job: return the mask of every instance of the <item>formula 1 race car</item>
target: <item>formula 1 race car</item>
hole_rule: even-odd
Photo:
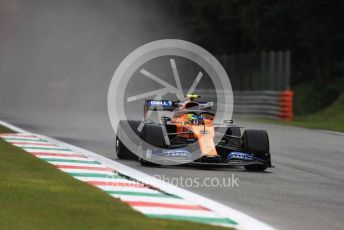
[[[241,136],[241,127],[234,125],[232,120],[226,120],[221,124],[216,124],[214,120],[215,115],[212,111],[213,102],[207,102],[195,101],[200,96],[194,95],[187,95],[186,101],[158,100],[146,100],[144,107],[144,119],[140,121],[129,120],[129,121],[122,120],[119,122],[116,137],[116,154],[119,159],[138,159],[141,164],[145,166],[152,166],[166,164],[172,164],[176,165],[180,164],[203,165],[218,167],[233,166],[243,166],[246,170],[255,171],[264,171],[267,167],[271,167],[271,156],[269,150],[269,140],[267,132],[263,130],[246,129]],[[128,129],[134,130],[134,133],[137,137],[131,140],[139,145],[135,155],[124,143],[123,134]],[[161,122],[154,122],[148,118],[151,111],[167,111],[173,114],[169,117],[165,116],[161,116]]]

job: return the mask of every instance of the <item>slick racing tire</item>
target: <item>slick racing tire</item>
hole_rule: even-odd
[[[244,151],[252,154],[256,157],[262,159],[266,161],[266,164],[258,164],[248,165],[244,166],[245,169],[249,171],[264,171],[269,166],[267,165],[271,165],[270,155],[269,144],[269,140],[267,132],[264,130],[245,130],[242,137],[243,147]]]
[[[128,128],[131,128],[135,132],[138,137],[139,135],[137,129],[140,124],[140,121],[128,120],[130,121],[121,120],[118,125],[116,139],[116,154],[118,158],[119,159],[136,160],[138,159],[137,155],[136,155],[129,150],[123,143],[120,139],[120,135]]]

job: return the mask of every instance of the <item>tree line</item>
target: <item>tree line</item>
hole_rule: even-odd
[[[193,0],[169,0],[168,8],[173,14],[176,21],[185,27],[188,38],[215,54],[233,54],[277,50],[290,50],[292,54],[292,68],[291,85],[295,86],[304,82],[313,82],[314,91],[323,91],[328,97],[335,98],[344,89],[343,72],[344,64],[343,60],[344,46],[344,0],[338,0],[327,1],[321,0]]]

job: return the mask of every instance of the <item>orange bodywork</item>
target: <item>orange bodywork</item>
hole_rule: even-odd
[[[198,140],[199,146],[202,153],[202,155],[211,156],[217,156],[217,152],[215,146],[214,139],[215,133],[214,128],[213,126],[193,125],[190,128]]]
[[[189,114],[187,113],[182,113],[175,116],[174,116],[172,121],[176,126],[177,127],[176,132],[179,133],[183,133],[178,136],[180,136],[184,138],[193,138],[193,137],[197,138],[201,152],[203,156],[208,156],[213,157],[218,155],[216,150],[214,141],[215,133],[215,132],[212,119],[203,119],[203,120],[202,124],[194,124],[189,121]],[[188,131],[192,131],[193,134],[187,134]]]

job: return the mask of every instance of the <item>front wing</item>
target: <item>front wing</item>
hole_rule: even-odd
[[[265,160],[254,157],[253,154],[241,152],[230,152],[227,156],[225,160],[221,158],[216,159],[208,157],[195,157],[191,152],[186,149],[182,148],[176,149],[165,149],[151,150],[147,150],[145,156],[143,157],[145,160],[160,164],[179,165],[209,166],[222,167],[242,166],[259,164],[264,165],[271,167],[270,163]]]

